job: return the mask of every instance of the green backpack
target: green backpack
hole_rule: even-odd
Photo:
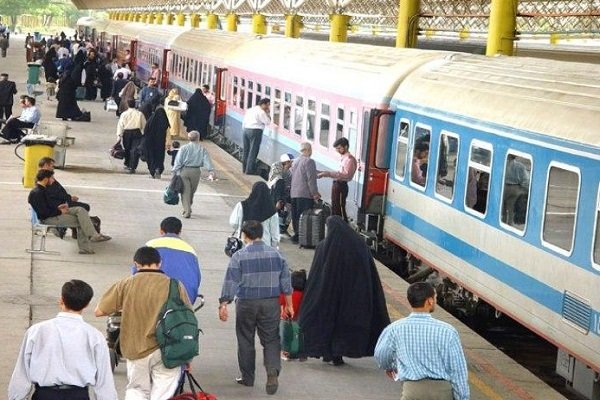
[[[198,323],[195,315],[191,307],[182,300],[179,293],[179,285],[178,281],[174,279],[170,279],[169,295],[159,314],[156,329],[156,338],[160,348],[163,363],[168,368],[174,368],[182,365],[192,360],[195,356],[199,354],[199,332]]]

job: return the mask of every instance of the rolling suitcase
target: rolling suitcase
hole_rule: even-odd
[[[307,210],[301,214],[299,222],[299,243],[300,247],[313,248],[325,237],[325,222],[331,213],[329,206],[321,202],[318,207]]]

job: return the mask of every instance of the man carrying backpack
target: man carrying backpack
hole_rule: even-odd
[[[120,337],[121,354],[127,359],[127,372],[128,382],[125,396],[125,400],[151,399],[161,400],[170,398],[176,391],[181,371],[180,366],[190,361],[193,355],[174,366],[163,353],[165,349],[157,339],[157,321],[165,316],[164,307],[170,295],[170,280],[160,269],[160,253],[152,247],[141,247],[134,254],[134,263],[138,270],[136,274],[119,281],[109,288],[100,300],[94,313],[97,317],[109,315],[122,310]],[[185,311],[193,315],[185,288],[178,282],[178,293]],[[195,328],[195,342],[197,355],[197,323],[194,316]]]

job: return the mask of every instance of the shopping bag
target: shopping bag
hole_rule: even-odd
[[[197,381],[189,371],[185,370],[182,376],[177,390],[175,395],[168,400],[217,400],[217,397],[204,391]],[[186,377],[189,383],[190,392],[184,392]]]
[[[303,335],[301,331],[300,327],[297,321],[289,320],[290,319],[285,319],[280,321],[280,333],[281,347],[282,351],[288,353],[289,357],[293,358],[297,358],[302,349],[303,343]]]

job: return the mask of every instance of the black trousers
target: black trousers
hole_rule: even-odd
[[[11,104],[9,105],[0,105],[0,119],[8,119],[12,114],[12,109],[13,105]]]
[[[273,369],[280,371],[281,367],[280,353],[281,349],[279,332],[280,312],[279,298],[268,298],[266,299],[258,299],[238,300],[236,303],[236,335],[238,343],[238,360],[241,376],[247,384],[253,384],[255,377],[255,359],[256,355],[255,346],[255,335],[257,332],[262,346],[263,346],[263,353],[264,363],[267,373]]]
[[[86,92],[85,97],[86,100],[96,100],[97,96],[98,89],[97,88],[93,83],[89,83],[85,85]]]
[[[346,210],[346,201],[348,194],[348,183],[344,181],[333,181],[332,188],[332,215],[338,215],[342,217],[347,223],[348,220]]]
[[[314,204],[314,200],[311,198],[291,198],[292,212],[292,224],[294,232],[294,237],[298,237],[299,231],[299,222],[300,216],[304,211],[312,208]]]
[[[40,387],[36,385],[32,400],[90,400],[88,389],[89,388],[58,389],[51,387]]]
[[[258,155],[263,134],[263,129],[244,129],[243,134],[243,158],[242,163],[243,169],[243,173],[250,175],[256,174],[256,160]]]
[[[21,128],[31,128],[35,125],[33,123],[20,121],[18,118],[13,118],[8,121],[4,127],[1,132],[1,136],[8,140],[18,140],[25,135]]]
[[[133,170],[137,168],[139,161],[139,152],[138,148],[140,144],[142,137],[142,132],[138,129],[131,130],[124,130],[123,135],[123,145],[125,153],[124,160],[125,166]]]

